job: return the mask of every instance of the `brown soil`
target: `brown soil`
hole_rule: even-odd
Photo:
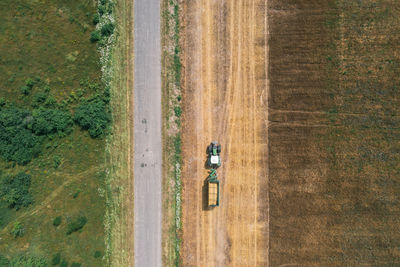
[[[264,1],[254,0],[250,1],[185,1],[184,7],[183,58],[184,72],[183,95],[184,112],[183,129],[183,218],[183,233],[182,260],[183,266],[227,266],[266,265],[268,260],[268,189],[267,162],[268,142],[267,133],[268,101],[268,90],[266,65],[266,6]],[[207,145],[215,139],[222,144],[222,165],[218,170],[218,177],[221,182],[221,192],[220,207],[208,209],[205,182],[208,173],[205,166]]]

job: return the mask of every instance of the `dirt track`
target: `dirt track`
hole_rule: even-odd
[[[184,85],[183,158],[184,162],[183,171],[183,243],[182,260],[183,266],[236,266],[255,265],[264,266],[268,264],[268,208],[268,180],[267,173],[268,135],[267,131],[268,105],[268,90],[266,64],[267,51],[266,46],[266,4],[264,0],[238,1],[198,1],[185,1],[184,12],[184,59]],[[222,145],[222,166],[217,170],[221,184],[221,206],[211,210],[207,209],[204,182],[207,177],[207,171],[205,167],[206,155],[206,146],[213,140],[218,140]]]

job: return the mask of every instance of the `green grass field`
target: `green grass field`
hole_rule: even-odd
[[[19,209],[10,208],[4,197],[0,199],[0,255],[11,261],[23,255],[29,256],[44,257],[50,264],[55,254],[60,253],[60,262],[80,263],[84,266],[100,266],[105,249],[104,240],[105,236],[103,222],[105,210],[105,136],[93,138],[74,122],[68,133],[52,132],[38,136],[40,141],[32,159],[26,164],[19,164],[0,155],[0,180],[7,176],[13,177],[21,172],[31,175],[31,183],[29,190],[33,199],[33,203]],[[97,11],[97,3],[89,0],[77,1],[39,1],[5,0],[0,2],[0,103],[0,113],[11,107],[18,107],[35,114],[39,107],[65,111],[73,116],[75,109],[87,99],[102,98],[104,89],[101,78],[100,56],[94,43],[90,41],[91,32],[95,29],[93,18]],[[67,235],[67,227],[83,215],[87,220],[83,227]],[[12,233],[16,224],[21,225],[23,230],[21,236],[14,237]],[[53,226],[53,220],[61,215],[61,223],[57,226]],[[29,121],[32,116],[26,116],[27,128],[31,127]]]

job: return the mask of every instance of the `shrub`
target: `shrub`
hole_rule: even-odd
[[[79,267],[82,265],[79,263],[75,263],[75,262],[71,264],[71,267]]]
[[[99,251],[95,251],[94,256],[94,258],[98,258],[102,256],[102,253]]]
[[[55,157],[54,155],[53,162],[54,168],[57,169],[61,163],[61,157],[57,155]]]
[[[90,40],[92,43],[99,41],[101,37],[100,32],[96,30],[97,31],[94,31],[91,33]]]
[[[98,5],[98,12],[100,15],[101,17],[106,11],[106,9],[104,5],[100,5],[99,7]]]
[[[101,34],[102,36],[106,36],[106,37],[111,35],[113,33],[114,29],[114,27],[115,27],[113,23],[109,23],[104,25],[103,25],[101,29]]]
[[[87,218],[84,216],[79,216],[76,220],[69,223],[67,227],[67,231],[66,234],[69,235],[72,233],[77,231],[83,228],[83,227],[86,223],[87,222]]]
[[[47,261],[44,257],[34,256],[29,256],[24,255],[17,257],[12,260],[10,266],[13,267],[46,267],[48,266],[48,262]]]
[[[68,262],[64,259],[63,259],[60,264],[60,267],[68,267]]]
[[[24,227],[23,226],[20,222],[15,222],[11,231],[11,234],[15,237],[13,238],[22,237],[24,235],[25,231]]]
[[[97,25],[99,22],[100,17],[98,13],[97,13],[93,16],[93,20],[92,21],[94,25]]]
[[[31,91],[32,88],[31,88],[27,86],[22,86],[20,89],[22,94],[27,95],[29,95]]]
[[[8,267],[10,262],[9,261],[7,258],[1,255],[0,256],[0,266],[4,267]]]
[[[77,124],[83,129],[88,130],[91,137],[94,138],[102,136],[105,132],[105,130],[111,120],[111,117],[109,113],[106,109],[105,103],[101,99],[97,99],[91,102],[86,101],[79,105],[75,111],[74,119]]]
[[[60,225],[62,221],[62,217],[61,216],[57,216],[53,221],[53,225],[56,227]]]
[[[15,161],[22,165],[27,164],[32,158],[35,155],[39,153],[42,139],[34,135],[28,128],[33,119],[31,113],[27,110],[13,106],[0,109],[0,156],[7,161]]]
[[[76,199],[79,195],[81,191],[79,188],[73,195],[73,198]]]
[[[174,106],[174,110],[175,116],[180,117],[182,113],[182,110],[180,106],[176,106],[175,108]]]
[[[9,208],[14,208],[18,211],[21,207],[25,207],[33,203],[33,199],[31,194],[29,190],[31,182],[31,175],[20,172],[14,177],[9,176],[1,177],[0,182],[0,198],[7,203]]]
[[[59,264],[61,260],[61,253],[59,252],[55,254],[52,259],[51,264],[54,266]]]
[[[72,129],[73,123],[72,116],[68,111],[64,111],[56,109],[49,109],[41,108],[34,111],[33,116],[33,121],[32,128],[33,132],[37,135],[47,135],[57,133],[61,135],[70,133]]]
[[[0,107],[2,107],[6,105],[6,101],[4,97],[1,97],[0,100]]]
[[[57,102],[55,98],[53,96],[49,96],[44,103],[44,107],[49,108],[53,108],[57,106]]]
[[[34,87],[35,83],[36,82],[32,79],[30,78],[26,80],[26,86],[30,88],[31,89]]]
[[[33,97],[33,101],[32,106],[35,108],[39,107],[39,106],[45,102],[47,98],[47,94],[43,92],[40,92],[36,93]]]

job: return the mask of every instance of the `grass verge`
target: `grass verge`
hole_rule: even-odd
[[[179,266],[180,262],[181,230],[181,146],[181,120],[182,112],[181,103],[182,99],[181,94],[181,70],[180,23],[180,7],[177,0],[164,0],[162,3],[162,85],[163,117],[163,195],[164,203],[163,209],[164,213],[163,218],[163,241],[162,245],[163,251],[163,264],[167,266]]]
[[[104,52],[105,61],[103,61],[103,75],[109,83],[111,98],[110,104],[113,116],[112,134],[108,136],[106,144],[106,163],[108,167],[106,182],[106,197],[107,201],[106,206],[105,224],[106,232],[105,240],[106,246],[105,258],[108,266],[131,266],[134,260],[133,247],[133,224],[134,220],[133,209],[133,169],[131,165],[131,161],[133,138],[133,126],[132,115],[133,105],[132,100],[133,76],[133,59],[131,55],[133,48],[133,1],[123,0],[116,0],[112,2],[115,16],[111,20],[115,25],[115,35],[111,49]]]

